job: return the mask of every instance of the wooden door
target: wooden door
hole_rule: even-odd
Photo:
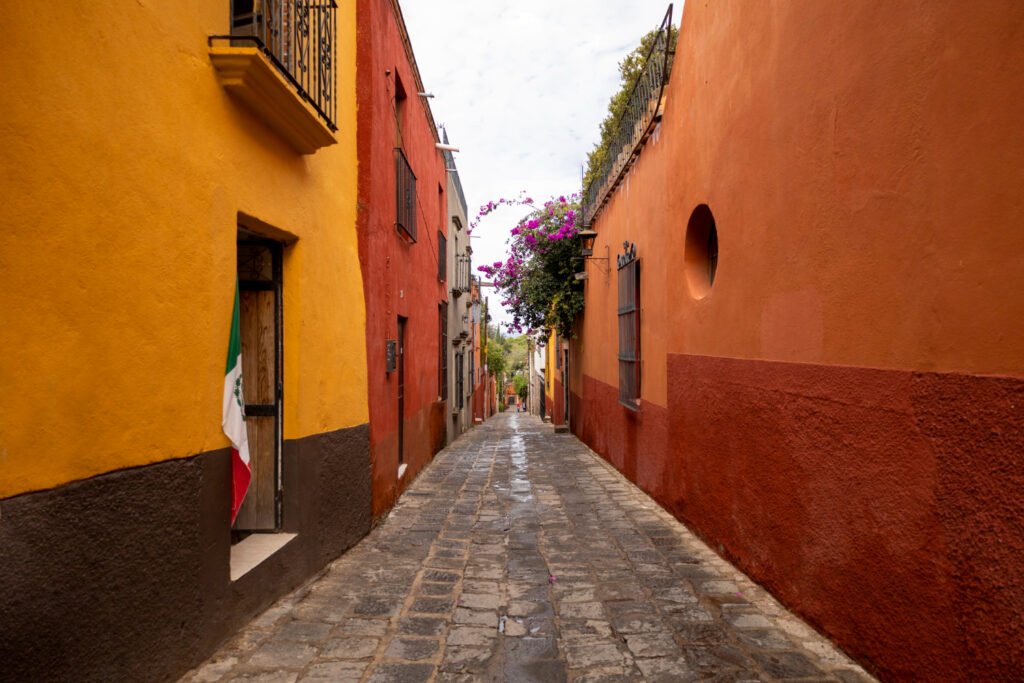
[[[238,243],[238,263],[240,298],[240,326],[243,388],[250,459],[251,482],[235,523],[236,530],[271,531],[280,529],[280,481],[281,429],[281,244],[268,240],[240,239]]]
[[[564,358],[562,366],[563,368],[563,378],[564,406],[564,423],[568,426],[570,415],[570,400],[569,377],[569,351],[567,348],[563,350]]]
[[[406,318],[399,316],[398,321],[397,348],[398,394],[397,419],[398,421],[398,462],[400,466],[404,461],[404,413],[405,369],[404,354]]]

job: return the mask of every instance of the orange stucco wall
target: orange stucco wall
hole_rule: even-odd
[[[1021,667],[1024,555],[1019,457],[1024,444],[1024,212],[1024,130],[1019,93],[1024,91],[1024,6],[1009,0],[978,3],[762,1],[686,3],[662,120],[627,176],[595,221],[595,255],[610,261],[590,261],[580,339],[572,342],[583,376],[571,383],[574,432],[732,560],[878,675],[899,680],[993,680]],[[641,272],[641,411],[634,414],[617,404],[616,255],[625,239],[636,243]],[[696,296],[687,273],[686,228],[693,210],[707,204],[716,219],[719,256],[715,282],[704,298]]]
[[[1018,190],[1024,183],[1024,133],[1019,96],[1024,68],[1021,5],[1012,1],[962,4],[809,1],[782,3],[718,3],[714,10],[702,4],[687,7],[661,129],[649,142],[634,169],[596,223],[598,256],[610,247],[610,278],[601,263],[590,262],[586,297],[604,311],[616,295],[614,257],[624,239],[636,240],[644,274],[643,307],[659,314],[644,316],[644,398],[665,405],[664,352],[909,369],[1002,374],[1024,373],[1024,267],[1024,231],[1006,229],[1024,217]],[[683,272],[686,221],[699,203],[709,204],[718,224],[720,257],[713,298],[692,300]],[[615,344],[614,320],[589,318],[588,345]],[[588,373],[617,384],[611,361],[588,369]],[[615,358],[611,348],[594,348],[596,358]],[[645,167],[673,169],[670,173],[644,173]]]
[[[337,48],[338,144],[302,157],[222,88],[208,57],[207,35],[228,33],[228,4],[188,1],[172,5],[31,3],[7,7],[0,61],[10,66],[0,76],[0,157],[3,166],[0,244],[0,347],[0,497],[46,488],[120,468],[187,456],[228,445],[220,426],[223,376],[235,282],[237,217],[243,212],[298,238],[284,250],[284,436],[291,439],[367,422],[365,348],[361,334],[365,317],[359,268],[338,268],[339,263],[356,264],[355,203],[356,180],[354,2],[339,2]]]

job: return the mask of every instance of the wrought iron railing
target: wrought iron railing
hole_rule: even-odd
[[[471,256],[467,254],[465,255],[456,255],[456,261],[455,278],[453,283],[452,294],[455,297],[459,297],[462,293],[469,292],[471,287]]]
[[[296,88],[298,95],[313,107],[332,131],[336,130],[337,110],[335,60],[336,13],[337,7],[335,0],[232,0],[232,19],[231,36],[212,36],[210,40],[226,40],[233,44],[252,44],[261,49],[283,76]]]
[[[416,209],[416,178],[402,149],[396,147],[396,203],[397,207],[396,224],[399,230],[403,231],[409,240],[417,242]]]
[[[672,35],[672,4],[670,4],[659,29],[657,36],[646,57],[642,73],[627,100],[627,105],[617,124],[615,138],[609,146],[604,161],[583,191],[583,204],[584,224],[588,226],[607,200],[629,167],[653,128],[670,71],[673,52]]]

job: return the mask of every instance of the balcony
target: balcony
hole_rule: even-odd
[[[610,146],[603,165],[594,175],[589,185],[584,188],[582,205],[585,226],[589,226],[628,171],[661,117],[664,91],[670,72],[674,51],[672,43],[672,5],[670,4],[664,17],[653,45],[645,58],[645,66],[628,99],[628,103],[617,124],[617,136]]]
[[[454,279],[453,286],[451,292],[453,297],[460,297],[462,294],[470,291],[470,280],[471,258],[468,254],[456,256]]]
[[[248,107],[300,154],[310,154],[321,148],[335,143],[337,106],[335,65],[336,5],[335,0],[235,0],[232,4],[232,34],[209,37],[210,58],[222,84],[229,93]]]

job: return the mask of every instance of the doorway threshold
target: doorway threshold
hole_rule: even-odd
[[[231,547],[230,560],[230,580],[234,582],[279,551],[299,534],[292,533],[253,533]]]

